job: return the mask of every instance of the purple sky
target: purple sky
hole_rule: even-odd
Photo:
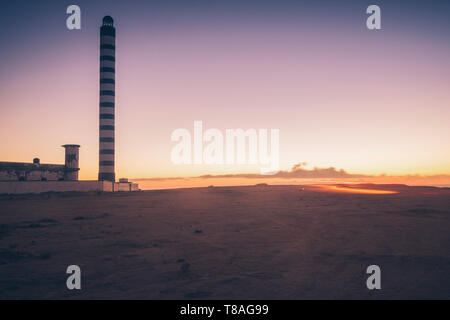
[[[177,166],[170,161],[170,151],[174,144],[170,139],[171,132],[179,127],[193,130],[193,120],[202,120],[205,128],[280,129],[280,169],[287,170],[302,160],[313,166],[343,168],[351,172],[369,174],[435,174],[450,173],[449,81],[450,67],[450,6],[448,1],[408,1],[377,1],[382,10],[382,31],[369,31],[365,26],[365,8],[372,2],[290,1],[248,1],[183,1],[177,2],[155,1],[78,1],[82,14],[82,30],[68,31],[65,25],[67,2],[46,1],[30,4],[25,0],[3,5],[0,15],[3,27],[0,31],[0,138],[0,160],[28,162],[37,155],[44,163],[62,163],[64,150],[58,146],[67,143],[81,144],[81,179],[96,178],[98,158],[98,35],[102,17],[107,14],[113,16],[117,30],[116,105],[116,149],[117,177],[160,177],[251,172],[258,172],[258,166],[195,165]]]

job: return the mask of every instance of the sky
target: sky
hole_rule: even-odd
[[[202,120],[204,129],[280,129],[280,170],[289,171],[295,164],[306,162],[309,169],[334,167],[358,175],[450,175],[450,106],[450,41],[450,1],[235,1],[195,0],[173,1],[19,1],[4,3],[0,12],[0,161],[30,162],[38,156],[42,163],[64,163],[64,144],[80,144],[80,179],[96,179],[98,170],[99,28],[104,14],[114,17],[117,34],[116,51],[116,177],[146,178],[259,173],[258,165],[176,165],[171,160],[171,151],[176,143],[171,140],[171,132],[183,127],[192,132],[194,120]],[[81,30],[67,30],[66,25],[66,7],[75,3],[81,7]],[[365,9],[373,3],[381,7],[381,30],[367,30]]]

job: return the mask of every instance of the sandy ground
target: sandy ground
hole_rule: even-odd
[[[13,196],[0,196],[0,299],[76,299],[83,298],[108,299],[112,298],[173,299],[335,299],[450,298],[450,189],[396,186],[371,186],[366,188],[399,191],[394,194],[357,194],[326,190],[318,187],[284,186],[253,186],[249,187],[219,187],[108,194],[81,194],[71,193]],[[82,272],[82,289],[69,291],[66,287],[66,267],[73,264],[80,265]],[[369,291],[366,287],[366,267],[374,263],[381,267],[382,290]]]

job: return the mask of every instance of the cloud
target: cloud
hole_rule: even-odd
[[[155,177],[153,178],[136,178],[131,180],[135,181],[148,180],[157,181],[161,181],[178,180],[185,180],[190,178],[180,177]]]
[[[219,185],[244,185],[262,182],[273,184],[303,184],[326,183],[365,183],[388,184],[401,184],[421,186],[427,185],[432,186],[450,186],[450,174],[422,175],[413,174],[407,175],[369,175],[349,173],[343,169],[337,169],[333,167],[323,168],[315,167],[311,169],[305,168],[307,162],[299,162],[289,170],[284,171],[282,170],[273,175],[263,175],[256,173],[228,174],[218,175],[205,175],[194,177],[176,177],[137,179],[133,179],[149,189],[157,189],[187,187],[199,187],[206,186],[210,184]]]
[[[275,178],[289,179],[308,178],[366,178],[371,176],[357,174],[353,174],[349,173],[342,169],[338,170],[333,167],[325,168],[321,168],[315,167],[310,170],[302,168],[308,164],[305,162],[301,162],[296,164],[288,171],[284,171],[280,170],[275,174],[271,175],[249,174],[237,174],[215,175],[203,175],[199,177],[204,179],[217,178],[256,178],[260,179],[262,178],[266,179]]]
[[[306,166],[307,164],[307,162],[301,162],[297,164],[296,164],[292,167],[291,171],[294,171],[300,168],[302,167],[300,166]]]

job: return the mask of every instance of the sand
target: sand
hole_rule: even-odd
[[[363,186],[358,188],[396,191],[398,193],[378,194],[352,193],[313,186],[261,186],[219,187],[149,191],[133,193],[97,194],[61,193],[13,196],[0,196],[0,299],[293,299],[391,299],[450,298],[450,189],[394,185],[386,186]],[[79,265],[82,273],[82,290],[66,289],[66,267],[73,264]],[[368,290],[366,286],[366,267],[372,264],[381,266],[381,290]]]

